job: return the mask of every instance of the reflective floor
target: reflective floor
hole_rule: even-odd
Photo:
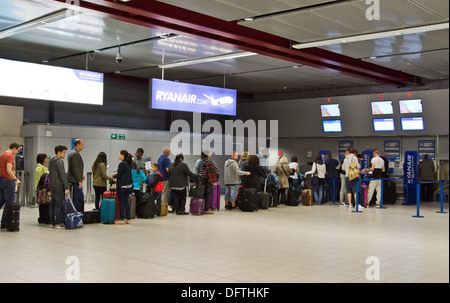
[[[269,283],[344,283],[449,282],[449,214],[436,214],[440,204],[434,203],[422,206],[421,213],[425,218],[412,218],[416,213],[416,206],[387,205],[388,209],[363,209],[361,213],[353,213],[349,208],[334,205],[283,207],[250,213],[222,210],[202,217],[169,215],[151,220],[134,219],[131,225],[87,225],[82,229],[74,231],[50,229],[46,226],[37,224],[38,209],[21,208],[21,232],[11,233],[4,230],[0,231],[0,282],[78,282],[87,283],[106,282],[133,283],[137,282],[154,283],[240,283],[244,282]]]

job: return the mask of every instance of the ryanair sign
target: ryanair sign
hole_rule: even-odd
[[[151,104],[151,108],[155,109],[179,111],[205,113],[236,116],[237,91],[235,90],[197,85],[183,83],[156,79],[153,79],[151,85],[152,94]]]

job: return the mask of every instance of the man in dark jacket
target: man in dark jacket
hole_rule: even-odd
[[[84,198],[82,182],[85,178],[83,175],[84,169],[84,165],[83,160],[80,153],[84,148],[84,142],[81,138],[74,141],[74,148],[68,155],[68,172],[67,176],[71,187],[73,203],[78,212],[84,212]]]
[[[200,177],[204,177],[204,173],[208,164],[211,163],[214,167],[218,174],[219,172],[219,168],[216,162],[210,158],[209,152],[205,151],[206,152],[202,152],[201,158],[202,158],[198,166],[198,174]],[[212,196],[214,185],[214,183],[211,183],[204,179],[205,189],[205,193],[204,197],[205,201],[205,210],[204,214],[214,214],[214,213],[211,209],[211,204]]]
[[[429,159],[429,155],[425,153],[423,161],[420,161],[418,167],[418,181],[434,181],[435,166],[433,161]],[[425,202],[433,202],[434,184],[430,183],[425,184],[421,184],[421,200]]]
[[[67,177],[65,170],[64,163],[63,159],[65,158],[67,147],[63,146],[55,146],[55,152],[56,156],[51,159],[49,163],[49,186],[51,193],[51,200],[49,213],[50,219],[50,227],[59,228],[64,228],[63,204],[65,199],[65,195],[70,195],[69,185]]]
[[[332,158],[332,154],[328,152],[327,156],[326,163],[325,161],[327,175],[326,173],[328,188],[327,187],[328,192],[328,196],[329,200],[333,201],[333,180],[335,180],[335,188],[334,192],[335,194],[340,192],[340,162],[337,160]],[[339,195],[337,198],[339,199]]]

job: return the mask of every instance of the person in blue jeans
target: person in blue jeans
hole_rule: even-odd
[[[316,204],[322,204],[323,196],[323,190],[325,182],[326,170],[326,165],[322,162],[322,158],[320,154],[316,156],[316,157],[312,167],[312,170],[305,173],[305,175],[311,175],[313,179],[314,177],[318,177],[317,184],[311,184],[314,197],[314,200]]]
[[[120,219],[115,222],[115,224],[123,225],[124,224],[131,224],[130,210],[129,197],[133,190],[133,185],[132,170],[131,163],[133,162],[132,155],[125,150],[120,150],[118,157],[120,161],[117,172],[115,176],[117,180],[116,184],[117,190],[118,199],[120,211]]]
[[[14,169],[15,156],[20,152],[21,146],[19,143],[12,143],[9,147],[9,149],[0,155],[0,209],[9,204],[13,202],[14,198],[16,183],[19,187],[20,183],[15,174]],[[1,223],[1,228],[5,228],[5,212],[3,212]]]

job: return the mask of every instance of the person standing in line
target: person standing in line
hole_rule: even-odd
[[[55,147],[55,156],[50,160],[49,167],[49,186],[51,193],[51,200],[49,212],[50,222],[50,227],[58,229],[64,228],[65,224],[63,206],[64,208],[64,203],[65,197],[70,194],[70,187],[67,176],[65,170],[64,164],[64,160],[66,153],[67,147],[59,145]]]
[[[236,151],[234,151],[230,159],[225,162],[224,177],[226,189],[225,196],[225,209],[231,210],[236,208],[236,201],[238,194],[239,187],[241,183],[241,176],[247,176],[251,173],[240,170],[237,162],[238,158],[238,155]]]
[[[136,205],[140,205],[140,194],[143,186],[141,185],[147,182],[147,178],[144,172],[145,169],[140,169],[137,165],[135,161],[133,161],[132,164],[132,169],[133,189],[133,193],[135,194],[136,200]]]
[[[130,210],[129,197],[133,190],[133,186],[132,169],[131,164],[133,160],[131,155],[125,150],[121,150],[119,153],[118,158],[121,162],[119,164],[117,172],[115,176],[117,180],[116,184],[117,188],[117,192],[120,211],[120,219],[115,222],[117,224],[123,225],[124,223],[131,224]]]
[[[316,204],[322,204],[323,196],[323,190],[325,182],[326,169],[326,165],[322,162],[322,157],[319,153],[316,157],[312,167],[312,170],[305,173],[305,177],[307,175],[312,175],[311,181],[312,182],[312,178],[317,177],[318,179],[317,184],[311,184],[313,192],[314,198]]]
[[[69,183],[70,184],[73,197],[72,197],[75,208],[78,212],[84,212],[84,200],[83,187],[82,183],[85,178],[83,174],[84,170],[84,165],[83,160],[80,153],[84,148],[84,142],[81,138],[74,141],[74,149],[68,153],[68,171],[67,175]]]
[[[134,161],[136,165],[137,169],[142,170],[145,175],[146,177],[148,173],[145,166],[145,158],[143,157],[144,153],[144,152],[143,148],[138,148],[136,151],[134,158]],[[142,186],[140,189],[142,190]]]
[[[289,179],[291,172],[291,170],[288,164],[287,157],[283,156],[279,159],[278,163],[275,168],[274,173],[277,177],[279,182],[280,187],[279,192],[280,196],[280,200],[279,206],[283,206],[287,203],[288,195],[287,190],[288,192],[289,186]],[[269,173],[266,174],[270,174],[270,171]]]
[[[297,156],[292,156],[291,159],[291,163],[288,164],[291,170],[291,175],[292,183],[290,184],[290,188],[291,186],[293,190],[298,190],[300,185],[299,171],[299,167],[298,160]]]
[[[161,198],[162,202],[171,205],[170,196],[170,188],[168,182],[169,184],[169,170],[171,163],[170,158],[169,160],[170,152],[170,148],[168,147],[164,147],[163,150],[163,154],[159,157],[158,162],[158,164],[160,168],[160,173],[162,174],[163,178],[163,190]]]
[[[434,181],[435,166],[433,161],[429,159],[429,155],[425,154],[423,160],[419,162],[418,169],[418,181]],[[434,184],[432,183],[420,184],[421,190],[421,200],[424,202],[433,202]]]
[[[211,203],[214,183],[211,183],[203,177],[208,164],[212,164],[218,175],[219,173],[219,168],[216,162],[210,158],[209,152],[205,151],[206,152],[202,152],[201,158],[202,158],[201,162],[199,163],[198,170],[198,175],[203,178],[203,181],[205,185],[205,193],[204,197],[205,201],[205,210],[204,214],[214,214],[214,213],[211,209]]]
[[[13,142],[15,143],[10,144],[9,149],[0,155],[0,210],[5,205],[5,210],[7,205],[12,203],[14,199],[15,189],[15,185],[19,186],[21,183],[17,178],[14,171],[15,156],[20,152],[21,146],[19,143]],[[1,223],[1,228],[5,228],[5,212],[3,212]]]
[[[349,179],[349,170],[351,166],[355,166],[355,168],[359,171],[361,168],[357,156],[357,150],[352,148],[349,152],[348,156],[344,159],[343,166],[343,170],[345,171],[346,177],[345,181],[346,183],[348,200],[350,209],[352,206],[352,201],[357,201],[356,193],[356,189],[358,181],[358,177],[352,180]],[[353,198],[354,200],[351,199]]]
[[[37,155],[36,159],[37,165],[35,171],[35,176],[34,189],[37,190],[38,185],[41,178],[44,174],[49,173],[48,165],[50,160],[47,154],[41,153]]]
[[[340,162],[340,186],[340,193],[339,198],[340,202],[340,206],[348,206],[346,203],[347,192],[346,181],[346,174],[343,168],[343,163],[345,159],[349,154],[351,149],[348,148],[345,153],[344,160],[343,158]]]
[[[185,211],[186,202],[187,194],[188,178],[193,178],[197,179],[198,175],[192,172],[184,162],[184,155],[180,154],[176,156],[174,163],[172,163],[169,169],[169,185],[170,189],[173,194],[173,204],[174,210],[177,215],[188,215],[189,213]]]
[[[160,168],[158,164],[155,163],[152,165],[152,169],[148,176],[147,181],[147,192],[151,194],[152,200],[153,198],[156,202],[156,207],[157,211],[156,216],[159,217],[161,216],[161,196],[163,189],[163,177],[161,173],[160,172]]]
[[[328,153],[326,159],[325,166],[326,164],[326,174],[328,186],[328,200],[334,201],[333,200],[333,193],[335,194],[340,191],[340,171],[340,164],[338,160],[333,158],[331,153]],[[333,191],[333,181],[335,185],[334,187],[335,189],[334,193]]]
[[[368,195],[368,201],[371,201],[375,190],[377,194],[376,203],[377,206],[380,206],[382,193],[381,188],[382,180],[379,180],[383,177],[383,173],[385,170],[385,165],[384,160],[380,157],[379,152],[376,148],[373,152],[373,157],[371,161],[371,168],[368,169],[368,172],[372,174],[372,179],[379,179],[377,180],[371,180],[369,184]],[[370,207],[368,203],[366,207]]]
[[[107,189],[107,180],[111,182],[113,181],[113,178],[107,175],[106,171],[107,167],[107,156],[105,152],[100,152],[92,166],[93,180],[93,184],[95,195],[95,209],[98,210],[100,209],[100,202],[102,199],[104,193]]]

